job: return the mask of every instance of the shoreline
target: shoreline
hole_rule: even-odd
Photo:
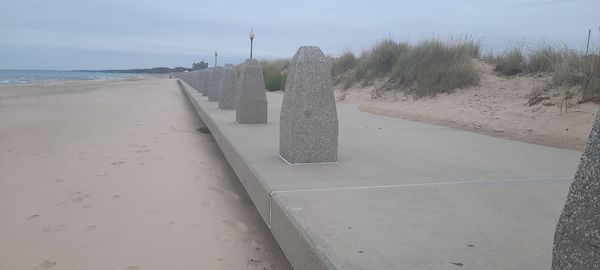
[[[139,79],[153,77],[164,77],[169,75],[167,74],[150,74],[116,73],[103,73],[106,74],[116,74],[118,75],[112,76],[101,77],[95,78],[63,78],[55,79],[51,78],[45,79],[34,79],[30,81],[20,80],[19,81],[5,80],[0,83],[0,88],[11,87],[25,87],[39,85],[56,85],[74,82],[87,81],[109,81],[116,80]],[[66,72],[64,73],[72,72],[89,73],[93,73],[95,72],[79,71],[62,71],[48,70],[46,72]],[[36,71],[34,70],[24,70],[24,72],[31,71]],[[41,70],[39,72],[45,72],[46,70]],[[125,75],[120,76],[118,74],[124,74]]]
[[[104,84],[116,84],[126,82],[130,82],[161,78],[160,76],[145,76],[143,77],[115,78],[113,79],[99,79],[77,80],[60,80],[20,85],[0,85],[0,100],[5,99],[41,95],[48,95],[64,93],[82,93],[95,90],[97,86],[101,86]]]

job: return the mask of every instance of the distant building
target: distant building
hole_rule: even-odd
[[[208,63],[203,60],[201,62],[197,63],[193,63],[192,65],[192,69],[195,70],[199,70],[208,68]]]

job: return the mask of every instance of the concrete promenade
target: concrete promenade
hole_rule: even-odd
[[[331,164],[289,165],[278,156],[279,130],[279,116],[283,94],[268,93],[268,124],[242,125],[235,123],[235,110],[219,110],[216,102],[211,102],[184,82],[180,83],[201,118],[211,131],[215,139],[292,265],[296,269],[550,269],[553,234],[581,153],[490,137],[443,127],[362,113],[354,105],[338,104],[339,128],[339,162]]]

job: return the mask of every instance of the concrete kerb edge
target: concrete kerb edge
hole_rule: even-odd
[[[273,235],[283,250],[294,269],[299,270],[326,270],[337,269],[326,256],[318,247],[315,242],[292,215],[287,207],[283,207],[283,205],[278,198],[279,194],[273,194],[272,200],[274,203],[271,211],[275,222],[271,229]]]
[[[336,269],[328,258],[317,248],[312,239],[307,233],[292,216],[286,208],[282,206],[281,202],[275,198],[276,194],[269,190],[261,179],[258,173],[247,161],[239,152],[223,135],[209,115],[196,101],[195,93],[191,92],[190,88],[194,89],[183,81],[179,81],[180,86],[192,104],[205,125],[209,128],[221,150],[245,188],[267,226],[283,250],[285,255],[296,270],[303,269],[313,269],[317,270],[324,269]],[[255,196],[261,196],[251,190],[250,183],[246,183],[245,175],[251,177],[261,186],[263,190],[268,196],[268,214],[262,213],[260,208],[256,206],[258,200]],[[233,156],[235,154],[241,160],[240,165],[250,172],[251,176],[241,171],[235,165],[237,162]],[[232,149],[232,153],[225,149]],[[278,225],[274,226],[273,220]]]

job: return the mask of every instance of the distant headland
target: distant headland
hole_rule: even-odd
[[[188,71],[199,70],[208,68],[208,63],[204,61],[200,61],[199,63],[193,63],[192,68],[180,67],[171,68],[167,67],[141,68],[143,69],[118,69],[96,70],[74,70],[72,71],[85,72],[93,72],[116,73],[125,73],[148,74],[161,74],[177,72],[183,72]]]

